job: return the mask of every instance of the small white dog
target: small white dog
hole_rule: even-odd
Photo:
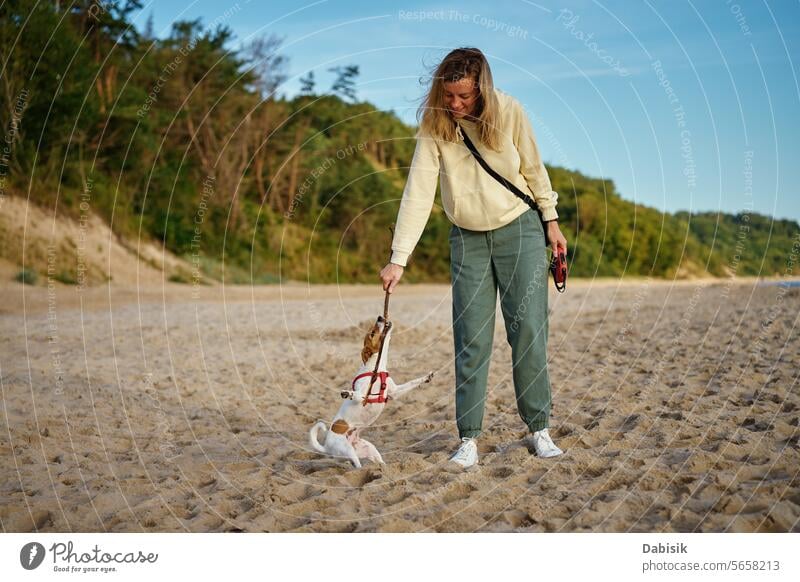
[[[324,444],[320,444],[318,437],[319,430],[327,427],[321,420],[310,429],[309,438],[311,446],[320,453],[348,458],[357,469],[361,467],[360,459],[367,459],[383,464],[383,459],[373,444],[359,436],[361,429],[370,426],[382,413],[387,400],[395,398],[423,384],[431,381],[434,375],[433,370],[424,376],[398,386],[388,374],[387,365],[392,326],[388,324],[377,377],[372,385],[367,404],[363,404],[368,392],[380,348],[380,340],[386,323],[380,315],[376,322],[364,338],[364,345],[361,353],[362,365],[358,370],[350,391],[342,392],[346,398],[333,420],[331,427],[327,432]]]

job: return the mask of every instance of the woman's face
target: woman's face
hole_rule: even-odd
[[[473,115],[475,111],[477,102],[479,97],[479,90],[475,79],[469,77],[465,77],[456,82],[444,82],[444,98],[445,106],[453,117],[458,119]]]

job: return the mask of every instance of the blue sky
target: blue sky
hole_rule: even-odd
[[[397,114],[411,125],[423,90],[418,79],[453,47],[478,46],[488,57],[497,87],[519,99],[527,107],[545,162],[612,179],[623,198],[662,210],[756,212],[800,221],[800,82],[798,76],[800,5],[796,2],[762,2],[738,0],[565,2],[487,1],[369,3],[340,0],[314,2],[258,1],[163,0],[146,3],[136,22],[140,29],[152,13],[157,36],[166,36],[173,21],[201,17],[205,23],[224,22],[238,37],[232,48],[254,36],[275,34],[283,38],[282,52],[289,60],[287,81],[278,92],[292,97],[299,88],[298,78],[314,69],[318,91],[329,90],[333,76],[327,68],[356,63],[360,68],[358,97]]]

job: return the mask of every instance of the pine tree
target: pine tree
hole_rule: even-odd
[[[356,101],[355,84],[355,79],[359,74],[359,65],[350,65],[343,67],[335,67],[327,70],[338,74],[331,88],[331,93],[340,95],[344,98],[354,102]]]
[[[314,71],[309,71],[307,76],[299,79],[301,85],[300,94],[305,95],[309,95],[313,94],[315,84]]]

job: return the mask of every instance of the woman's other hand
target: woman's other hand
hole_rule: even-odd
[[[388,263],[381,271],[379,275],[383,283],[383,290],[391,294],[399,282],[404,272],[404,267],[393,263]]]
[[[553,252],[557,255],[559,246],[562,248],[565,255],[567,254],[567,241],[560,229],[557,221],[553,220],[546,223],[548,239],[550,242]]]

